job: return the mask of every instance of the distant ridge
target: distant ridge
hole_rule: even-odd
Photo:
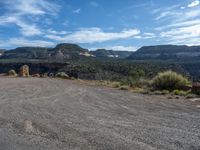
[[[90,51],[79,46],[79,45],[67,43],[62,43],[53,48],[39,47],[19,47],[15,49],[12,50],[2,51],[2,54],[0,50],[0,58],[3,59],[42,59],[63,60],[67,60],[85,58],[91,57],[98,58],[127,58],[131,53],[132,52],[122,51],[107,50],[103,49],[94,51]]]
[[[181,46],[175,45],[158,45],[156,46],[146,46],[142,47],[135,52],[131,54],[128,58],[129,59],[135,60],[139,60],[158,59],[162,60],[177,59],[195,59],[200,58],[200,46],[191,46],[179,45]]]

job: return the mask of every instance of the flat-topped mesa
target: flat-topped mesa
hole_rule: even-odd
[[[181,59],[185,61],[186,60],[194,60],[194,59],[198,60],[200,56],[200,46],[195,46],[177,45],[159,45],[155,46],[146,46],[142,47],[138,50],[130,55],[128,58],[128,59],[139,60],[151,60],[149,59],[158,60],[179,60]]]
[[[28,65],[24,65],[20,68],[19,75],[21,77],[29,77],[30,76],[29,71],[29,66]]]

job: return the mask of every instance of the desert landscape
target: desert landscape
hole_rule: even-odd
[[[0,150],[200,150],[200,0],[0,0]]]
[[[28,78],[0,77],[0,144],[0,149],[13,150],[33,150],[38,149],[59,150],[63,149],[70,150],[131,150],[135,149],[140,150],[148,150],[164,149],[175,150],[180,149],[189,150],[195,150],[200,149],[200,117],[199,115],[200,111],[199,107],[200,103],[197,99],[176,99],[175,97],[159,96],[153,96],[145,95],[99,86],[83,84],[80,82],[71,80],[44,78]]]

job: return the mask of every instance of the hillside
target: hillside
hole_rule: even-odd
[[[3,55],[3,54],[5,51],[6,50],[0,49],[0,56]]]
[[[57,60],[64,59],[74,59],[82,57],[84,53],[88,53],[88,49],[84,49],[77,45],[73,44],[59,44],[54,48],[36,47],[21,47],[11,50],[5,51],[3,55],[2,54],[1,59],[59,59]]]
[[[102,58],[127,58],[131,53],[132,52],[122,51],[118,51],[101,49],[94,51],[88,51],[88,49],[85,49],[75,44],[61,43],[63,44],[58,44],[57,46],[53,48],[39,47],[19,47],[15,49],[11,50],[3,51],[0,50],[0,58],[3,59],[31,59],[50,60],[71,60],[89,57]]]
[[[194,59],[198,60],[200,57],[200,46],[190,46],[192,47],[181,45],[182,46],[172,45],[159,45],[157,46],[145,46],[141,48],[134,53],[128,57],[128,59],[139,60],[160,59],[158,60],[169,60],[173,59],[177,60],[188,59],[192,60]]]

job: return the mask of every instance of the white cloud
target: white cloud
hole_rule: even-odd
[[[178,15],[178,12],[175,12],[174,9],[176,9],[180,7],[180,5],[175,5],[168,7],[164,8],[160,8],[152,10],[151,14],[152,13],[154,15],[156,15],[155,20],[159,20],[170,16]]]
[[[151,33],[147,32],[143,34],[142,38],[145,39],[155,38],[156,37],[155,33]]]
[[[199,20],[200,14],[199,7],[196,7],[192,9],[186,9],[186,6],[184,9],[180,9],[180,7],[175,7],[170,10],[170,11],[166,9],[160,10],[162,9],[155,11],[155,14],[159,14],[155,17],[155,20],[162,20],[158,23],[166,24],[165,25],[157,27],[154,29],[160,32],[159,36],[161,40],[163,40],[169,43],[178,44],[180,44],[195,45],[195,41],[197,46],[198,45],[200,40],[200,18]],[[192,4],[191,2],[191,6],[192,8]],[[194,7],[194,2],[193,5]],[[185,44],[184,42],[185,40]]]
[[[194,44],[194,41],[198,42],[195,44],[198,44],[200,43],[199,40],[200,42],[200,24],[193,26],[182,27],[180,28],[174,28],[168,31],[163,32],[161,33],[161,37],[167,38],[169,42],[178,43],[180,43],[181,40],[183,44],[185,40],[185,44],[193,44],[194,46],[195,42]],[[192,41],[193,41],[192,43],[188,43]]]
[[[196,0],[191,3],[186,6],[190,8],[193,7],[198,6],[200,3],[200,1],[198,0]]]
[[[18,46],[16,47],[23,46],[35,46],[46,47],[50,47],[55,45],[55,43],[47,41],[39,40],[29,40],[22,38],[12,38],[10,39],[5,41],[1,41],[0,44],[1,47],[9,47],[7,46],[11,47],[15,47]]]
[[[98,47],[94,48],[90,48],[90,50],[104,49],[109,50],[123,51],[135,51],[139,48],[132,46],[125,46],[121,45],[118,45],[114,46],[108,46],[100,47],[96,48]]]
[[[31,25],[26,23],[19,20],[19,21],[16,22],[16,23],[21,29],[21,33],[25,36],[30,36],[41,35],[42,33],[42,31],[35,25],[31,24]]]
[[[69,32],[63,31],[57,31],[52,29],[48,29],[47,32],[50,34],[60,35],[64,35],[68,33]]]
[[[20,32],[21,30],[22,35],[27,36],[41,35],[42,33],[42,32],[36,25],[32,24],[30,24],[22,20],[23,19],[17,16],[12,16],[14,17],[9,16],[7,17],[0,17],[0,25],[13,24],[18,25],[16,26],[20,27]]]
[[[6,5],[7,10],[11,13],[16,15],[37,15],[50,14],[56,14],[60,8],[59,6],[46,0],[7,0],[0,3],[4,3],[4,5]]]
[[[199,24],[200,24],[200,19],[194,19],[196,20],[182,21],[184,22],[173,23],[168,25],[162,26],[155,28],[155,29],[159,31],[173,27],[178,27],[189,26],[193,26]]]
[[[113,40],[124,39],[133,38],[141,32],[137,29],[122,30],[121,32],[105,32],[99,28],[85,28],[81,29],[72,33],[70,33],[64,36],[52,35],[47,35],[44,37],[61,42],[65,42],[80,43],[88,43],[101,42]]]
[[[132,46],[127,46],[117,45],[119,46],[115,46],[109,47],[106,49],[116,50],[120,51],[118,50],[123,51],[135,51],[139,48]]]
[[[38,16],[45,15],[49,14],[54,15],[58,12],[59,8],[59,6],[55,4],[51,3],[46,0],[37,0],[39,1],[33,0],[8,0],[4,1],[1,1],[0,4],[4,4],[3,6],[5,7],[6,11],[6,12],[4,15],[0,16],[0,25],[14,24],[19,27],[20,30],[22,35],[25,36],[31,36],[40,35],[42,34],[42,30],[35,24],[32,21],[28,20],[27,21],[27,16]]]
[[[91,0],[90,5],[94,7],[98,7],[99,5],[96,1],[92,1]]]
[[[73,10],[73,13],[78,14],[82,11],[81,10],[80,8],[78,9]]]

